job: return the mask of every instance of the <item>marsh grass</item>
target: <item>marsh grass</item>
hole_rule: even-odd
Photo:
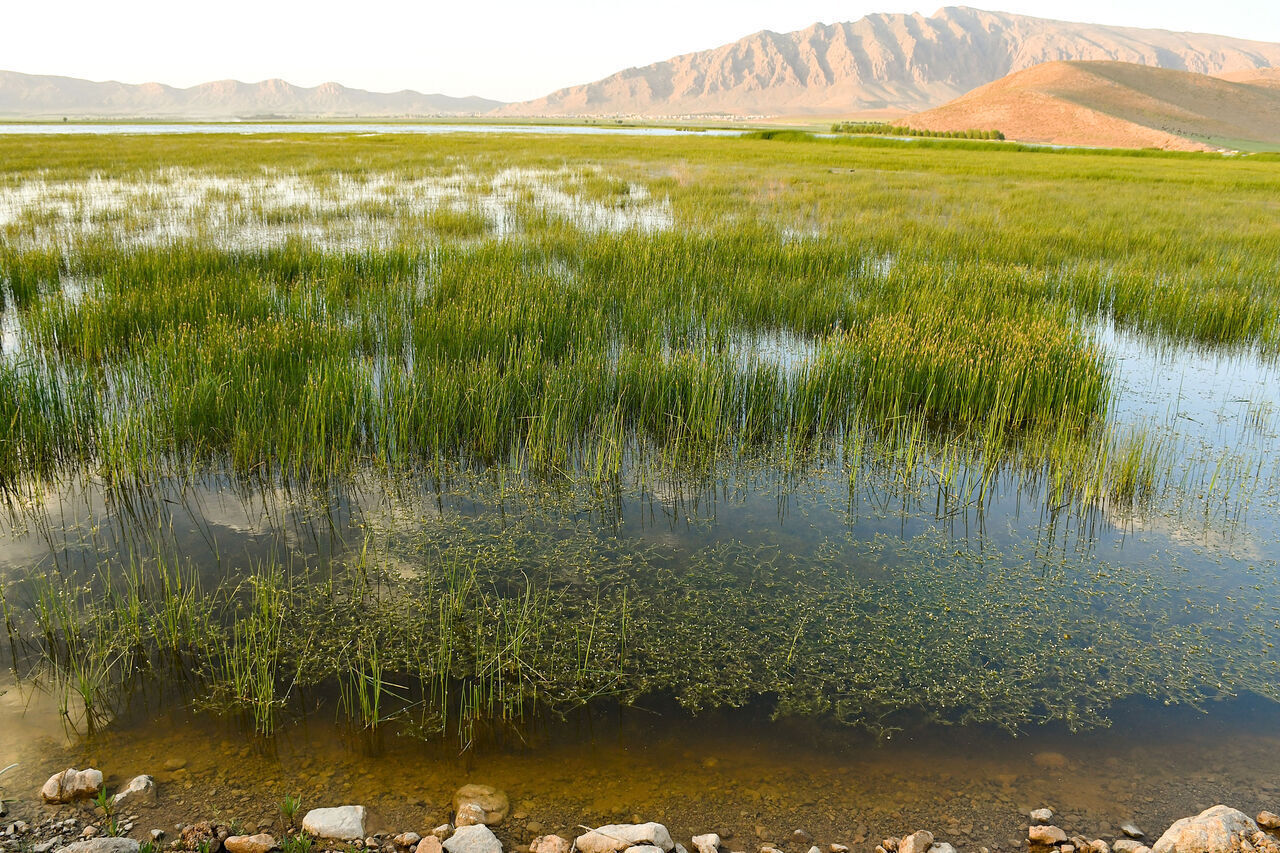
[[[0,291],[22,326],[21,348],[0,362],[0,490],[12,501],[77,480],[102,481],[115,496],[147,495],[160,480],[225,476],[241,486],[322,486],[372,476],[384,485],[484,473],[508,489],[589,489],[603,508],[629,487],[701,488],[743,467],[765,466],[780,488],[830,464],[857,491],[884,488],[945,518],[981,510],[1002,493],[1034,494],[1045,511],[1140,513],[1174,491],[1208,514],[1248,496],[1275,474],[1232,448],[1194,464],[1166,433],[1113,420],[1112,365],[1091,331],[1100,320],[1176,342],[1278,354],[1280,319],[1273,203],[1280,175],[1272,161],[1031,152],[1004,145],[773,137],[728,140],[560,141],[308,138],[246,156],[243,139],[0,140],[0,190],[21,199],[38,183],[44,202],[8,212],[0,224]],[[1197,604],[1192,628],[1160,577],[1101,570],[1083,581],[1114,619],[1079,604],[1080,579],[1032,554],[1018,565],[908,551],[881,582],[849,576],[848,563],[797,563],[725,544],[697,554],[685,576],[638,550],[630,562],[600,543],[562,551],[527,529],[423,543],[406,558],[380,541],[339,567],[263,557],[206,589],[191,565],[166,553],[105,565],[88,586],[45,571],[0,598],[15,659],[55,686],[67,715],[99,727],[122,708],[140,680],[180,683],[198,705],[243,715],[252,730],[269,735],[316,690],[357,730],[406,724],[471,745],[491,730],[596,701],[670,693],[691,709],[775,697],[779,713],[816,713],[886,731],[909,708],[947,722],[1100,724],[1107,702],[1136,693],[1193,704],[1244,688],[1275,698],[1275,657]],[[414,185],[449,201],[415,204],[397,193]],[[982,661],[1022,657],[1027,665],[992,673]],[[1230,640],[1206,648],[1197,632],[1223,629]],[[902,635],[902,625],[956,628]],[[100,204],[95,191],[137,202]],[[573,564],[593,573],[568,584]]]

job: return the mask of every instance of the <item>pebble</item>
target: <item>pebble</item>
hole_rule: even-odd
[[[1132,822],[1127,822],[1120,825],[1121,831],[1128,837],[1134,839],[1140,839],[1144,837],[1144,832]]]
[[[1053,813],[1051,809],[1047,808],[1040,808],[1031,811],[1029,815],[1032,822],[1038,824],[1049,824],[1053,818]]]

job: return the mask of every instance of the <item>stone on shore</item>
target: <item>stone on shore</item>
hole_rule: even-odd
[[[123,790],[114,795],[113,800],[114,807],[118,810],[125,808],[154,805],[156,801],[156,783],[152,776],[144,774],[134,777]]]
[[[926,853],[934,842],[934,837],[930,831],[920,830],[900,840],[897,847],[898,853]]]
[[[103,776],[101,772],[92,768],[81,771],[71,768],[49,778],[41,789],[41,796],[47,804],[63,804],[83,799],[93,798],[102,790]]]
[[[692,842],[699,853],[718,853],[718,849],[721,843],[721,837],[716,833],[707,833],[702,835],[692,836]]]
[[[267,853],[277,847],[276,839],[270,834],[262,833],[249,836],[230,836],[223,843],[224,849],[229,853]]]
[[[1113,845],[1113,850],[1117,853],[1134,853],[1143,846],[1139,841],[1129,838],[1122,838],[1115,841]]]
[[[1239,849],[1239,841],[1248,837],[1258,830],[1258,825],[1244,813],[1223,805],[1216,805],[1194,817],[1189,817],[1178,820],[1163,834],[1153,847],[1154,853],[1231,853]]]
[[[1067,841],[1067,836],[1064,830],[1054,825],[1039,825],[1029,827],[1028,834],[1028,840],[1032,843],[1047,846],[1052,846]]]
[[[397,848],[404,849],[410,849],[415,847],[421,840],[421,836],[415,832],[405,832],[395,836],[392,841]]]
[[[957,853],[956,849],[952,844],[945,842],[935,842],[930,848],[929,853]]]
[[[674,849],[674,843],[666,827],[653,821],[641,824],[616,824],[601,826],[578,837],[575,842],[578,853],[622,853],[632,846],[652,845],[661,849],[665,853]]]
[[[659,848],[650,844],[646,844],[644,845],[636,845],[628,848],[622,853],[665,853]]]
[[[302,830],[313,837],[340,840],[355,840],[364,838],[364,823],[366,812],[365,807],[361,805],[344,806],[312,809],[303,817]]]
[[[571,843],[566,839],[558,835],[544,835],[534,839],[530,846],[530,853],[570,853],[571,847]]]
[[[488,785],[468,784],[458,789],[453,796],[453,806],[456,813],[461,814],[468,804],[477,807],[469,813],[473,819],[477,809],[481,818],[474,823],[482,823],[489,826],[500,824],[508,814],[510,807],[509,800],[505,792]],[[466,825],[460,819],[455,818],[454,824],[460,827]]]
[[[477,825],[487,825],[486,814],[485,810],[477,804],[472,802],[465,802],[457,808],[454,819],[454,824],[458,827]]]
[[[1035,824],[1049,824],[1053,817],[1053,813],[1051,809],[1047,808],[1040,808],[1031,811],[1029,815],[1031,822]]]
[[[484,823],[468,826],[459,826],[443,845],[444,849],[448,853],[502,853],[502,844],[489,828]]]
[[[115,837],[103,837],[74,842],[58,849],[55,853],[138,853],[141,845],[134,839]]]
[[[1261,828],[1274,831],[1280,829],[1280,816],[1270,811],[1261,811],[1256,818],[1256,822]]]
[[[441,840],[437,835],[428,835],[420,840],[416,848],[415,853],[442,853],[443,848]]]
[[[1145,834],[1143,831],[1132,822],[1127,822],[1120,825],[1120,828],[1123,833],[1130,838],[1135,839],[1142,839]]]

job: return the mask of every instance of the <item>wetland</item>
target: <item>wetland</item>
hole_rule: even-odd
[[[23,798],[53,772],[91,762],[116,778],[157,772],[167,818],[267,819],[286,794],[314,806],[363,801],[386,829],[447,821],[449,792],[475,777],[498,784],[523,804],[509,840],[611,820],[661,820],[680,832],[732,831],[746,848],[804,825],[818,837],[865,850],[912,823],[942,827],[958,846],[1010,849],[1028,809],[1050,804],[1093,838],[1136,816],[1158,824],[1222,801],[1250,811],[1274,805],[1280,737],[1280,239],[1276,158],[1038,150],[988,143],[691,135],[288,134],[5,135],[0,140],[0,656],[0,759],[6,796]]]

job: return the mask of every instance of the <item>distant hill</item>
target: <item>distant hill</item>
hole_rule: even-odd
[[[814,26],[784,35],[766,30],[723,46],[624,71],[595,82],[559,90],[537,100],[508,105],[499,112],[506,115],[730,115],[734,116],[835,115],[876,112],[898,115],[939,106],[979,86],[1042,63],[1064,60],[1111,60],[1211,74],[1280,66],[1280,45],[1220,36],[1064,22],[963,7],[945,7],[932,16],[875,13],[853,22]]]
[[[1272,73],[1229,74],[1232,79],[1121,62],[1094,62],[1052,62],[1021,71],[977,89],[941,107],[908,118],[902,124],[923,129],[945,131],[978,128],[1000,130],[1010,139],[1058,144],[1118,147],[1154,147],[1176,150],[1202,150],[1251,144],[1280,145],[1280,80]]]
[[[142,118],[221,119],[264,117],[356,117],[445,116],[483,114],[502,106],[501,102],[475,97],[453,97],[409,91],[378,93],[327,83],[307,89],[276,79],[252,83],[229,80],[206,83],[188,88],[176,88],[157,83],[133,84],[91,81],[67,77],[32,75],[0,70],[0,116],[12,118]]]

